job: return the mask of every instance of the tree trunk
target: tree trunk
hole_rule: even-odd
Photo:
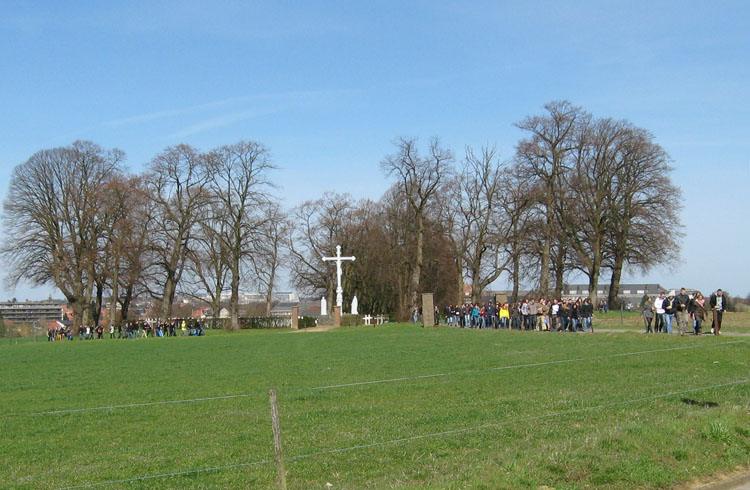
[[[598,282],[601,269],[601,253],[600,242],[597,241],[594,246],[592,251],[594,255],[591,260],[591,265],[589,275],[589,297],[593,305],[597,305],[597,296]]]
[[[600,271],[599,266],[594,266],[589,276],[589,296],[593,305],[597,305],[597,292],[598,282]]]
[[[547,187],[545,223],[544,243],[542,245],[542,254],[540,268],[540,282],[539,291],[542,297],[547,297],[549,290],[549,276],[550,262],[552,231],[552,215],[553,211],[552,206],[552,195],[553,189],[548,185]]]
[[[81,303],[82,313],[81,320],[83,325],[87,325],[90,321],[91,311],[91,302],[93,291],[94,284],[90,280],[89,283],[85,285],[83,295],[82,293],[83,300]],[[93,277],[93,271],[90,270],[89,277]]]
[[[97,282],[96,287],[96,291],[94,307],[92,314],[93,326],[96,327],[99,325],[101,314],[103,302],[103,286]]]
[[[424,220],[421,209],[419,210],[416,217],[417,223],[416,252],[414,269],[412,272],[410,284],[411,304],[412,307],[419,305],[418,296],[420,289],[421,270],[423,263],[423,251],[424,229]]]
[[[161,318],[167,319],[172,317],[172,308],[175,295],[176,288],[176,284],[174,278],[169,274],[165,283],[162,298],[162,305]]]
[[[269,317],[271,316],[271,311],[274,285],[275,281],[275,273],[276,269],[275,266],[272,266],[272,271],[270,272],[269,279],[267,286],[266,297],[266,316]]]
[[[125,294],[121,303],[121,308],[120,321],[127,321],[128,316],[129,312],[129,306],[132,300],[133,290],[133,284],[128,284]]]
[[[463,289],[464,285],[464,280],[460,263],[457,259],[456,267],[457,269],[456,273],[457,287],[457,297],[456,304],[460,306],[464,301],[464,293]]]
[[[239,291],[240,273],[239,256],[235,254],[233,258],[232,268],[230,308],[230,326],[232,331],[239,330]]]
[[[335,300],[336,296],[335,292],[336,286],[334,279],[330,276],[328,281],[327,296],[327,310],[324,314],[329,315],[327,314],[332,314],[333,310],[333,306],[335,306]]]
[[[615,257],[615,260],[610,281],[610,285],[607,302],[610,308],[612,308],[616,306],[618,302],[619,287],[622,273],[623,263],[624,262],[621,254],[617,253]]]
[[[221,309],[221,296],[214,295],[211,304],[214,322],[214,326],[218,325],[218,322]]]
[[[113,269],[112,287],[110,304],[109,319],[109,324],[113,326],[117,325],[117,304],[119,293],[119,260],[116,260]]]
[[[472,302],[476,304],[481,302],[482,286],[478,279],[472,279],[472,290],[471,294],[472,298]]]
[[[520,275],[520,259],[517,253],[514,253],[512,260],[512,271],[513,281],[511,297],[511,304],[518,302],[519,293]]]
[[[555,277],[555,281],[554,298],[561,300],[564,283],[564,251],[561,251],[556,258]]]

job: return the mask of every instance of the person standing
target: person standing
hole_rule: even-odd
[[[657,321],[655,327],[655,332],[659,333],[665,325],[665,315],[664,302],[666,301],[665,292],[662,291],[659,296],[655,299],[653,304],[656,317]]]
[[[526,307],[526,330],[534,330],[536,327],[536,321],[537,307],[536,302],[532,298],[532,300],[523,302]],[[524,310],[521,310],[522,315]]]
[[[594,332],[592,320],[593,316],[593,305],[591,302],[590,298],[586,298],[582,304],[580,308],[580,315],[583,327],[584,333],[590,329],[593,334],[593,330]]]
[[[555,330],[559,330],[558,325],[558,314],[560,306],[557,300],[553,299],[550,307],[549,316],[549,330],[553,331]]]
[[[548,330],[548,319],[549,307],[546,301],[543,297],[539,302],[537,309],[537,330],[542,331]]]
[[[694,331],[695,335],[701,335],[701,325],[705,318],[705,299],[700,292],[696,292],[693,300],[690,305],[690,314],[693,320],[694,324]]]
[[[500,327],[504,329],[510,329],[510,311],[508,303],[502,305],[499,311]]]
[[[710,306],[713,312],[712,331],[715,335],[720,335],[721,326],[724,312],[728,309],[728,304],[726,296],[720,288],[710,296]]]
[[[557,331],[567,331],[570,327],[570,317],[571,313],[569,300],[563,302],[561,302],[558,313],[560,324]]]
[[[642,309],[642,313],[646,330],[645,333],[647,334],[653,332],[652,327],[652,322],[654,318],[654,310],[652,298],[650,297],[651,296],[647,297]]]
[[[663,307],[665,311],[664,317],[665,323],[665,329],[666,333],[671,334],[673,333],[672,325],[674,320],[675,310],[675,297],[672,293],[663,301]]]
[[[685,288],[681,288],[679,294],[675,297],[674,306],[679,335],[684,335],[687,328],[688,310],[690,299],[686,293]]]
[[[579,297],[572,305],[570,309],[570,320],[572,327],[572,331],[576,332],[582,329],[580,321],[581,301]]]

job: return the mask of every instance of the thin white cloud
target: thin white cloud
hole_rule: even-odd
[[[279,112],[276,108],[275,110],[255,111],[249,111],[227,114],[199,122],[167,136],[168,139],[179,139],[208,130],[227,126],[245,120],[257,117],[271,114]]]
[[[301,102],[314,100],[320,98],[359,92],[359,89],[334,89],[328,90],[294,91],[263,94],[232,97],[184,107],[150,113],[147,113],[106,121],[101,125],[110,127],[143,123],[161,119],[166,119],[193,113],[197,113],[229,105],[238,105],[263,101],[290,102]]]

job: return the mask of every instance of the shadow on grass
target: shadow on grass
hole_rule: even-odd
[[[718,403],[710,401],[698,401],[691,399],[682,397],[681,400],[684,403],[690,405],[699,406],[705,408],[710,408],[717,407]]]

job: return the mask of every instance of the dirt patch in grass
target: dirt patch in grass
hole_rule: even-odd
[[[746,467],[737,467],[733,472],[723,472],[693,480],[682,485],[675,487],[676,490],[729,490],[750,489],[750,468]]]

